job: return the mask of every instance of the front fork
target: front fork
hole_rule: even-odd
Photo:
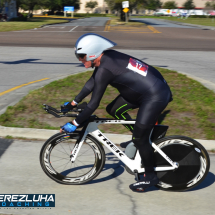
[[[78,154],[87,135],[87,132],[85,132],[80,142],[78,139],[71,153],[70,157],[70,161],[73,163],[74,163]]]

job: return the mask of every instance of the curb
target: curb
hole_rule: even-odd
[[[0,126],[0,137],[3,137],[10,136],[14,138],[20,138],[33,139],[46,140],[53,135],[59,132],[59,130],[38,129],[28,128],[22,128],[8,127]],[[114,134],[105,133],[105,136],[112,141],[117,144],[131,140],[132,136],[133,135]],[[204,146],[206,150],[214,150],[215,148],[215,140],[207,140],[195,139]]]
[[[197,25],[195,24],[183,23],[175,21],[173,21],[162,19],[157,19],[155,20],[163,21],[175,24],[187,26],[198,27],[202,29],[209,30],[207,29],[211,30],[215,30],[215,27],[209,26]]]

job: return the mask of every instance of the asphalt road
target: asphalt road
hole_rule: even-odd
[[[204,29],[195,28],[178,25],[156,20],[149,21],[148,19],[140,19],[138,20],[147,24],[141,28],[121,26],[108,26],[108,18],[102,17],[96,18],[88,18],[80,20],[74,20],[66,24],[59,24],[37,29],[15,32],[0,32],[0,46],[39,47],[74,47],[76,40],[85,33],[92,32],[97,33],[114,41],[118,44],[117,49],[145,50],[162,50],[207,51],[215,51],[215,31]]]
[[[0,214],[50,214],[52,215],[57,214],[62,215],[67,214],[86,215],[136,215],[151,214],[155,215],[160,214],[172,215],[209,214],[214,214],[215,207],[214,203],[215,195],[215,174],[215,156],[210,154],[211,164],[210,171],[204,181],[198,186],[192,190],[185,192],[167,192],[159,190],[154,187],[143,193],[135,193],[129,190],[128,186],[135,181],[133,176],[129,174],[125,171],[122,163],[108,151],[106,151],[106,164],[103,170],[98,177],[88,184],[76,186],[58,184],[46,176],[40,166],[39,159],[39,155],[43,142],[10,140],[0,139],[0,191],[1,194],[55,194],[56,200],[56,207],[51,209],[20,209],[14,208],[10,209],[4,208],[0,208]]]

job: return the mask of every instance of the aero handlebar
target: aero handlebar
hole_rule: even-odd
[[[43,108],[47,113],[51,114],[57,118],[66,117],[76,117],[80,114],[68,114],[68,110],[66,110],[64,106],[61,106],[61,110],[58,110],[48,105],[44,104],[43,105],[44,106]],[[84,103],[83,103],[79,105],[75,108],[70,111],[72,112],[76,112],[81,113],[83,111],[87,104],[85,101]]]

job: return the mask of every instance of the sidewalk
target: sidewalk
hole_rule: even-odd
[[[59,132],[59,130],[38,129],[28,128],[17,128],[0,126],[0,137],[3,137],[10,136],[14,138],[16,137],[20,138],[35,139],[46,140],[53,135]],[[131,140],[131,135],[113,134],[111,134],[105,133],[105,136],[115,143],[118,144],[122,143],[123,142]],[[211,150],[215,149],[215,140],[205,140],[195,139],[199,142],[204,146],[206,150]]]

